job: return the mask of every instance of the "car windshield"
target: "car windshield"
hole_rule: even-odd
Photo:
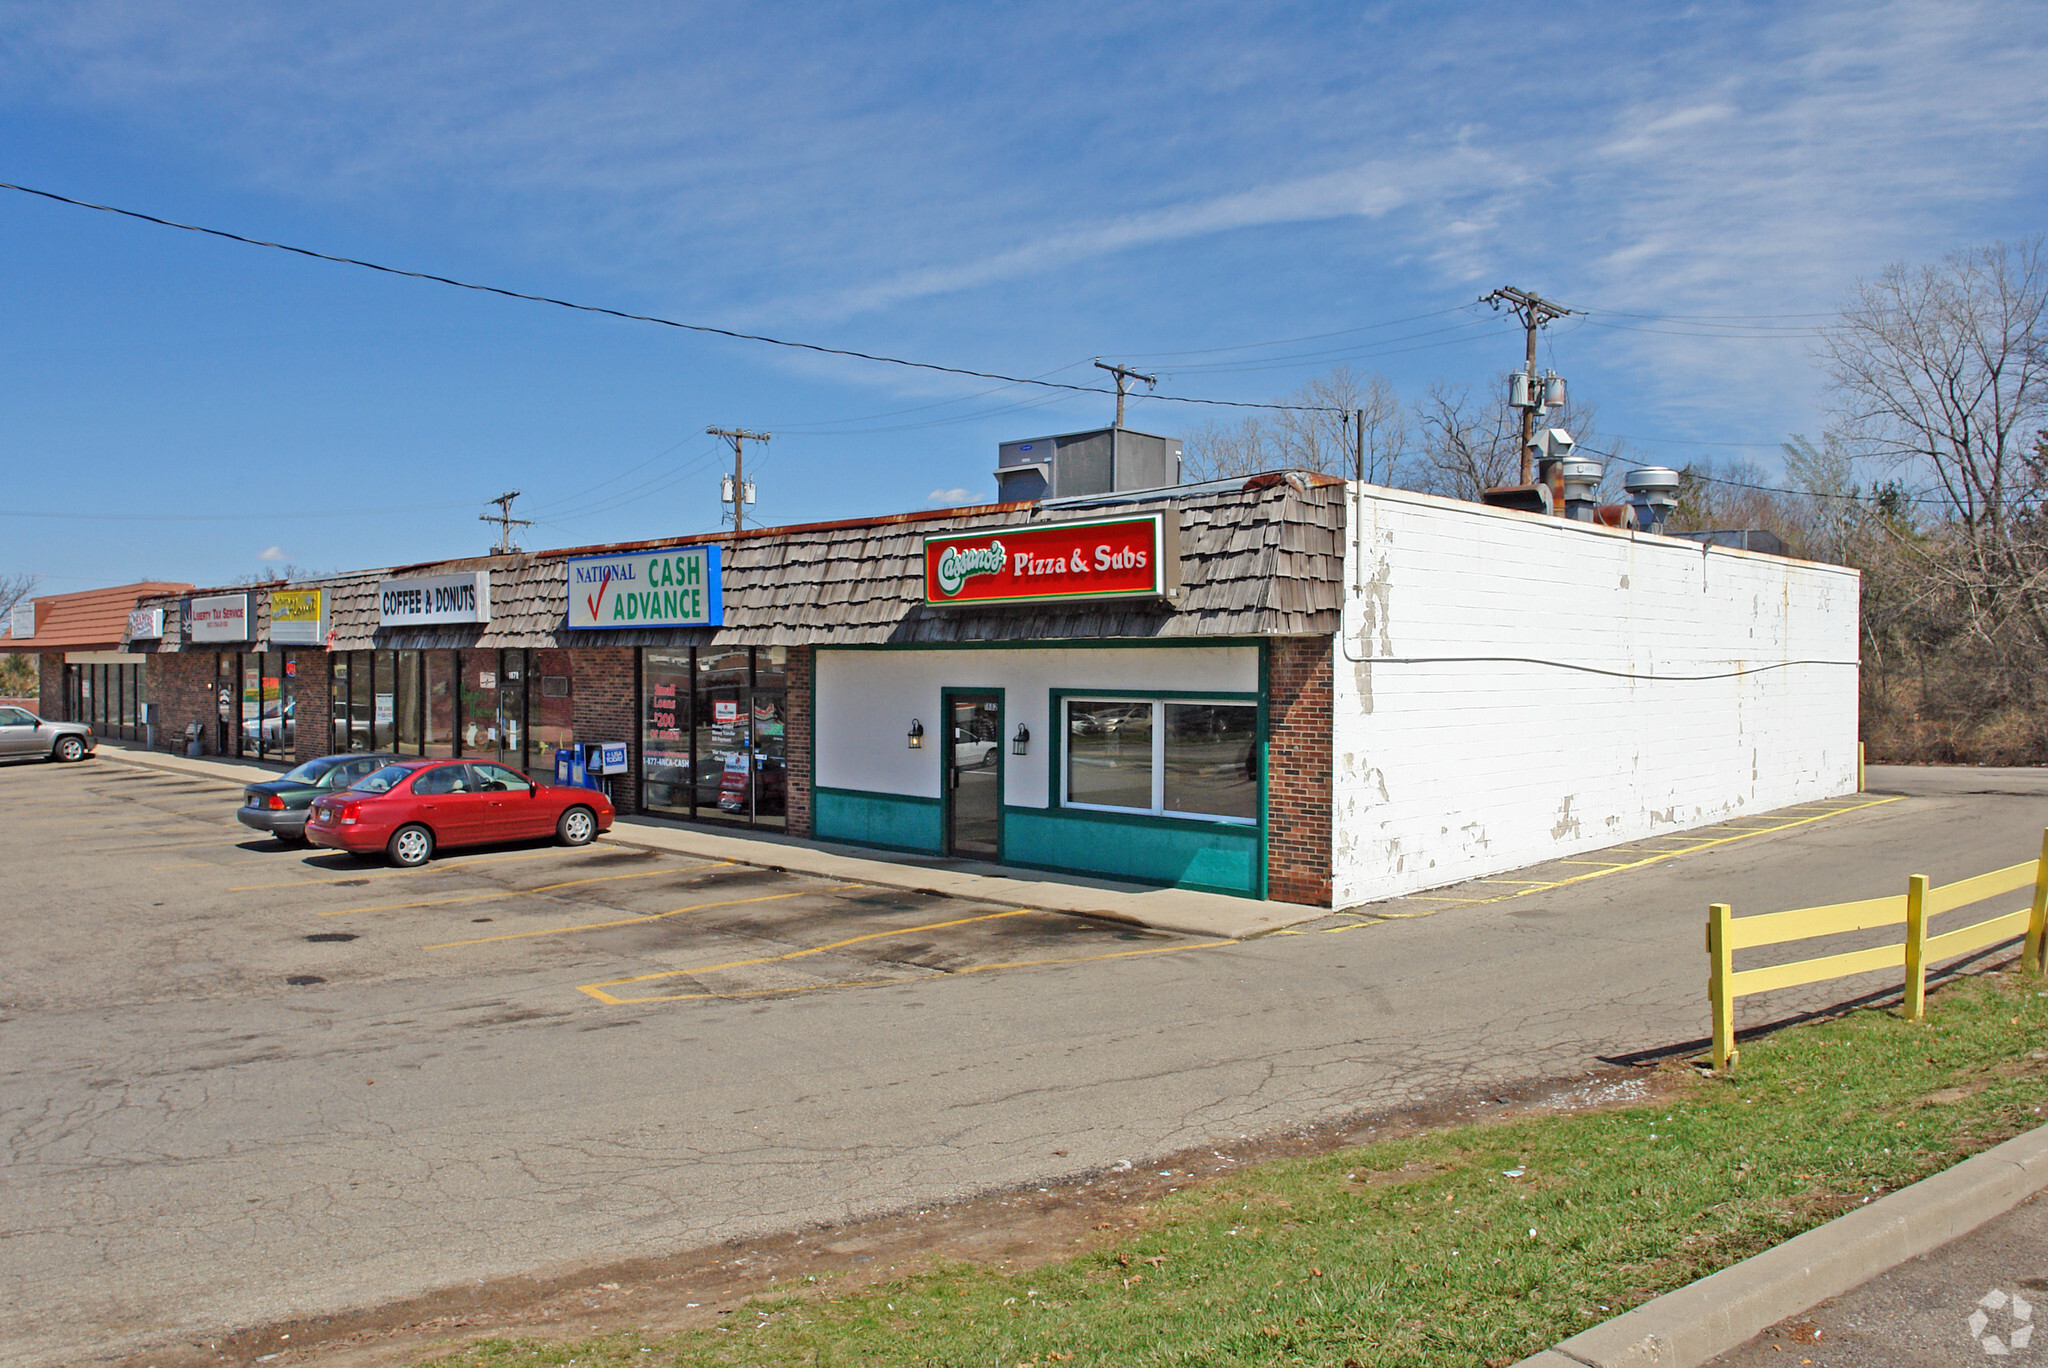
[[[281,776],[278,782],[285,783],[298,783],[313,785],[340,762],[330,758],[324,758],[304,762]]]
[[[388,792],[402,782],[420,766],[414,764],[395,763],[379,768],[349,787],[351,792],[382,793]]]

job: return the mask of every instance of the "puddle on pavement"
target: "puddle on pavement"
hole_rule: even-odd
[[[307,974],[299,974],[297,975],[287,975],[285,982],[291,986],[308,986],[326,983],[326,979],[322,976]]]
[[[336,943],[349,942],[359,938],[357,933],[336,932],[309,934],[305,936],[305,940],[310,943]]]

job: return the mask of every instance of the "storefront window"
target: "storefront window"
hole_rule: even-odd
[[[527,768],[526,750],[527,654],[524,650],[506,650],[499,653],[499,679],[494,720],[499,762],[522,771]]]
[[[348,750],[356,752],[370,752],[376,749],[373,722],[376,708],[374,652],[361,651],[352,653],[350,696],[350,739]]]
[[[688,815],[691,810],[691,651],[649,649],[642,654],[642,806],[647,809]]]
[[[1154,810],[1153,704],[1149,702],[1074,700],[1067,703],[1066,732],[1068,740],[1065,771],[1069,804]]]
[[[750,699],[750,652],[743,648],[723,651],[699,651],[695,694],[696,746],[695,796],[698,817],[746,821],[752,816]]]
[[[1258,712],[1255,704],[1162,700],[1068,700],[1064,703],[1064,800],[1068,805],[1255,823],[1258,819]]]
[[[1170,812],[1253,821],[1257,820],[1258,784],[1257,709],[1249,704],[1165,703],[1164,762],[1164,808]]]
[[[414,650],[402,650],[395,653],[395,669],[391,685],[395,700],[395,745],[401,754],[415,755],[420,752],[422,739],[421,652]]]
[[[769,828],[786,828],[787,790],[786,737],[787,649],[777,647],[712,650],[644,649],[641,656],[641,722],[642,806],[647,810]]]
[[[451,758],[456,754],[455,737],[456,697],[454,689],[455,653],[448,651],[425,652],[426,681],[425,738],[425,755],[439,758]]]
[[[331,688],[330,692],[331,722],[330,753],[345,753],[351,751],[349,719],[349,685],[351,653],[335,653],[331,660]]]

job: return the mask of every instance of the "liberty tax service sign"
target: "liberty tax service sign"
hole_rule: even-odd
[[[319,645],[326,641],[326,617],[323,591],[318,589],[279,590],[271,591],[269,640],[274,645],[300,644]]]
[[[720,548],[714,545],[685,546],[677,545],[627,553],[571,558],[568,562],[568,628],[581,630],[682,627],[723,625]]]
[[[925,602],[930,605],[995,604],[1051,600],[1163,598],[1179,588],[1178,516],[1174,513],[1155,513],[1134,517],[1021,526],[982,532],[933,536],[925,539]]]
[[[379,627],[388,628],[454,623],[485,623],[491,620],[488,570],[443,575],[384,580],[379,585]]]
[[[192,642],[248,642],[251,638],[252,621],[249,606],[250,595],[245,593],[192,598],[188,602],[186,616]]]

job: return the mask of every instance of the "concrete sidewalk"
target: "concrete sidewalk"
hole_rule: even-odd
[[[1328,915],[1325,908],[1011,868],[989,863],[913,855],[899,855],[764,832],[717,829],[638,816],[620,816],[606,840],[616,844],[882,886],[932,892],[954,897],[1097,917],[1186,934],[1241,940]],[[280,774],[286,766],[222,757],[192,759],[102,739],[97,754],[104,760],[168,771],[236,786]]]

